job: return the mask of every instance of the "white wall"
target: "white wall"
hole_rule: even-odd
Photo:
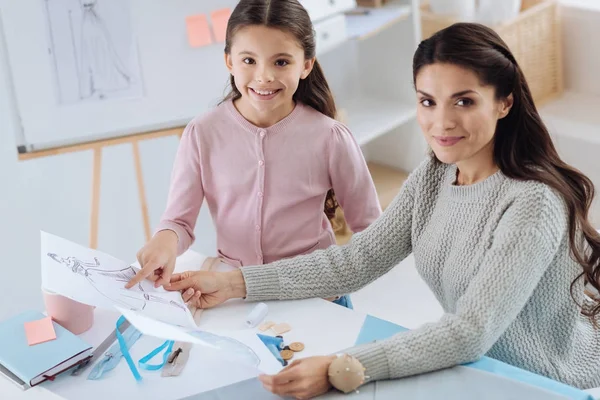
[[[561,132],[556,132],[555,141],[558,150],[566,162],[579,169],[591,179],[596,188],[596,197],[590,213],[590,219],[595,226],[600,229],[600,120],[598,112],[600,108],[600,81],[597,76],[600,69],[600,45],[596,44],[600,36],[600,0],[560,0],[561,25],[563,57],[565,94],[563,101],[554,106],[548,119],[558,127],[564,126]]]
[[[565,75],[565,87],[570,90],[592,94],[600,96],[600,81],[597,76],[600,66],[600,46],[596,43],[600,35],[600,1],[580,0],[562,0],[561,14],[562,34],[563,55]]]
[[[2,258],[0,285],[0,320],[15,312],[29,308],[43,308],[40,290],[40,248],[39,231],[44,230],[87,246],[89,241],[91,195],[92,151],[81,152],[26,161],[18,161],[15,140],[15,122],[11,112],[10,93],[6,85],[4,66],[6,61],[1,58],[4,52],[0,51],[0,253]],[[103,155],[100,210],[99,249],[125,261],[134,261],[136,252],[144,242],[143,229],[131,150],[128,145],[120,145],[106,149]],[[152,228],[156,226],[166,202],[171,167],[178,144],[176,137],[141,142],[140,149]],[[199,218],[198,237],[194,249],[211,255],[217,246],[208,210],[204,207]],[[0,47],[4,41],[0,35]]]
[[[17,310],[42,307],[40,289],[40,256],[39,231],[42,229],[84,245],[89,244],[89,231],[92,160],[91,152],[76,153],[22,162],[18,162],[15,146],[15,123],[12,119],[8,92],[4,79],[0,79],[0,252],[2,259],[0,286],[0,320]],[[144,242],[138,196],[130,148],[124,145],[107,149],[103,159],[100,216],[99,249],[125,261],[133,261],[137,250]],[[152,227],[156,226],[165,205],[171,166],[177,146],[177,139],[173,137],[144,142],[140,146],[148,203]],[[600,62],[593,68],[585,61],[598,54],[591,49],[591,42],[585,41],[583,47],[566,46],[567,87],[587,87],[600,95],[599,81],[592,79],[577,84],[576,78],[586,70],[591,74],[600,69]],[[197,242],[193,248],[210,255],[216,247],[215,238],[207,208],[204,207],[199,218]],[[563,148],[567,161],[579,159],[585,172],[591,175],[600,189],[599,167],[594,154],[585,154]],[[568,28],[564,38],[577,37],[578,31]],[[0,59],[0,78],[4,77],[4,60]],[[565,26],[573,26],[573,19],[566,22]],[[0,46],[4,43],[0,36]]]

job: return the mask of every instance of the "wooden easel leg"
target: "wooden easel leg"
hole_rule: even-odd
[[[92,187],[92,201],[91,210],[90,233],[90,248],[96,249],[98,244],[98,229],[99,211],[100,195],[101,173],[102,148],[98,146],[93,149],[93,164]]]
[[[144,228],[144,232],[146,243],[151,239],[151,232],[148,209],[143,178],[140,154],[138,140],[132,142],[132,146],[135,166],[136,173],[136,177],[141,208],[142,216]]]

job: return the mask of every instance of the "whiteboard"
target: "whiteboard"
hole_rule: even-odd
[[[0,0],[0,15],[3,27],[0,37],[5,43],[9,78],[12,82],[16,107],[22,135],[20,152],[30,151],[185,125],[189,120],[215,106],[226,93],[229,76],[223,60],[224,43],[216,43],[203,47],[192,47],[188,44],[186,17],[211,12],[224,7],[234,8],[238,0]],[[129,85],[127,90],[116,93],[109,90],[86,97],[74,87],[76,68],[68,66],[69,57],[80,60],[83,52],[82,23],[84,12],[80,9],[87,3],[95,3],[106,29],[111,33],[120,62],[128,66],[126,73],[113,65],[112,87],[120,87],[124,75]],[[97,45],[101,29],[92,26],[92,40]],[[70,57],[65,45],[67,38],[75,38]]]

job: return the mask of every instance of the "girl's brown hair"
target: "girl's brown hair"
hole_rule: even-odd
[[[316,42],[312,22],[305,8],[296,0],[241,0],[231,14],[226,31],[225,53],[230,55],[233,38],[238,31],[249,26],[262,26],[279,29],[293,35],[298,41],[304,50],[305,59],[310,59],[316,57]],[[333,96],[319,62],[315,60],[313,68],[310,74],[299,82],[298,88],[294,95],[293,99],[309,106],[329,117],[336,118],[336,107]],[[333,189],[330,189],[327,194],[324,206],[324,212],[330,220],[334,219],[338,206]],[[233,74],[230,78],[231,90],[224,100],[237,100],[242,96],[235,84]]]

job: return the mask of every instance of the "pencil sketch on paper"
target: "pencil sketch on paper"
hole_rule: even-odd
[[[106,309],[113,310],[117,307],[137,312],[160,321],[180,326],[195,326],[191,312],[185,303],[180,292],[167,291],[160,287],[156,288],[151,280],[144,280],[130,289],[124,287],[139,271],[139,267],[124,262],[100,251],[84,247],[48,233],[42,232],[41,245],[42,286],[46,291],[53,292],[83,303]]]
[[[130,18],[130,7],[129,0],[45,0],[49,32],[49,51],[53,58],[56,71],[58,89],[62,103],[74,103],[86,101],[99,101],[118,98],[142,97],[141,71],[139,67]]]
[[[74,273],[85,277],[92,287],[100,293],[119,305],[127,308],[133,311],[140,311],[144,310],[148,302],[157,302],[171,306],[180,311],[186,312],[186,306],[175,301],[167,299],[148,293],[148,288],[144,287],[152,284],[147,281],[142,281],[129,290],[124,289],[124,285],[128,282],[135,276],[139,269],[132,266],[117,270],[104,270],[100,268],[100,263],[97,257],[94,257],[94,263],[82,261],[75,257],[68,257],[64,258],[52,253],[47,253],[48,257],[61,264],[67,267]],[[118,291],[108,289],[115,283],[118,283]]]

